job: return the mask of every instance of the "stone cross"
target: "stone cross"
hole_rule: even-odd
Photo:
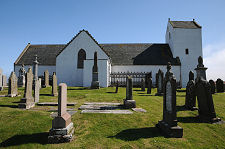
[[[141,91],[145,91],[145,81],[143,77],[141,80]]]
[[[211,93],[214,94],[215,94],[215,90],[216,86],[215,88],[215,82],[213,80],[209,80],[209,81],[211,88]]]
[[[58,96],[57,83],[57,79],[56,74],[54,71],[53,73],[52,80],[53,78],[52,87],[52,96]]]
[[[44,75],[44,86],[42,87],[49,87],[49,74],[48,70],[45,70]]]
[[[118,93],[119,83],[118,79],[117,81],[116,79],[116,88],[115,93]]]
[[[130,76],[127,76],[126,81],[126,99],[124,99],[124,108],[128,109],[131,108],[136,108],[136,102],[137,101],[133,100],[132,90],[133,86],[132,79]]]
[[[26,72],[24,66],[24,64],[22,64],[22,66],[19,71],[18,85],[20,87],[25,87],[25,78]]]
[[[181,138],[183,135],[183,128],[182,128],[177,125],[176,106],[176,79],[172,72],[171,71],[171,65],[169,62],[167,65],[167,70],[163,86],[164,93],[163,98],[163,120],[158,122],[159,123],[155,126],[158,128],[163,131],[166,136],[169,137]]]
[[[157,78],[157,91],[156,96],[159,96],[163,94],[163,75],[164,75],[162,71],[161,70],[160,68],[157,75],[156,74]]]
[[[196,101],[195,88],[194,74],[191,70],[189,73],[189,80],[186,87],[186,91],[185,104],[186,109],[191,110],[197,110],[196,106],[195,108],[196,104]]]
[[[147,94],[151,94],[152,82],[152,78],[150,77],[148,77],[147,84],[148,85],[147,88]]]
[[[206,80],[206,72],[207,68],[206,67],[205,68],[203,64],[203,60],[201,56],[199,56],[198,61],[198,63],[197,68],[195,68],[197,75],[196,79],[204,78],[202,79]]]
[[[32,70],[33,69],[29,68],[26,74],[26,80],[24,94],[24,98],[21,99],[21,103],[19,103],[18,107],[19,105],[19,108],[31,109],[30,108],[35,106],[34,97],[33,99],[32,93],[33,77]]]
[[[216,87],[217,93],[219,93],[222,92],[220,93],[224,92],[224,83],[222,79],[218,78],[216,82]]]
[[[33,64],[33,68],[34,80],[38,80],[38,65],[39,63],[37,59],[37,55],[35,55],[34,58]]]
[[[15,72],[12,72],[9,78],[8,82],[9,86],[8,91],[8,96],[10,97],[14,97],[18,95],[17,79]]]
[[[35,103],[38,103],[39,101],[40,85],[38,78],[38,66],[39,62],[37,60],[37,55],[35,55],[33,63],[33,67],[34,79],[34,99]]]
[[[94,55],[94,64],[92,70],[92,79],[91,88],[94,89],[99,89],[100,87],[98,79],[98,72],[97,57],[97,52],[95,52]]]

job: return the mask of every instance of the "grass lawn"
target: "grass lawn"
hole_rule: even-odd
[[[140,88],[133,88],[133,97],[136,101],[138,107],[145,109],[148,112],[144,113],[133,112],[135,113],[130,115],[116,114],[80,114],[79,106],[86,102],[122,102],[125,97],[125,88],[120,88],[118,93],[114,95],[115,88],[102,88],[99,90],[91,90],[83,88],[73,87],[68,87],[68,102],[77,102],[76,107],[69,107],[79,111],[72,116],[75,129],[75,138],[71,143],[55,144],[47,144],[47,140],[48,132],[51,127],[52,118],[50,116],[51,111],[58,107],[42,107],[36,105],[33,109],[27,110],[22,110],[17,108],[18,103],[23,95],[23,88],[18,89],[21,97],[10,98],[6,97],[0,97],[0,146],[4,146],[10,148],[71,148],[225,148],[225,124],[215,124],[199,123],[198,119],[194,118],[198,115],[198,111],[183,111],[180,107],[184,105],[185,96],[185,92],[177,92],[177,109],[178,125],[184,129],[184,133],[183,138],[165,138],[154,125],[160,120],[162,120],[162,109],[163,97],[153,96],[156,92],[154,88],[152,95],[148,95],[144,92],[140,91]],[[225,93],[218,93],[213,95],[215,108],[217,116],[224,120],[225,120]],[[40,89],[40,102],[49,101],[57,101],[57,97],[50,96],[51,92],[51,88]],[[7,89],[3,90],[0,94],[7,94]]]

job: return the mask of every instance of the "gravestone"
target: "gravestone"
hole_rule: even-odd
[[[94,89],[99,89],[100,87],[98,79],[98,72],[97,57],[97,52],[95,52],[94,55],[94,64],[92,70],[92,79],[91,88]]]
[[[58,116],[53,119],[52,122],[52,127],[49,132],[48,141],[50,143],[57,143],[70,142],[72,139],[72,134],[74,133],[74,129],[73,124],[71,121],[71,116],[67,111],[67,85],[64,83],[60,83],[59,86],[58,107]]]
[[[56,74],[57,73],[53,72],[53,77],[52,75],[53,80],[52,85],[52,96],[58,96],[57,83],[57,79]]]
[[[34,97],[33,99],[32,93],[33,77],[32,70],[33,69],[29,68],[26,74],[26,80],[24,93],[24,97],[23,97],[18,105],[19,108],[28,109],[29,109],[35,106]]]
[[[14,97],[18,95],[17,79],[15,72],[12,72],[9,78],[8,83],[9,84],[8,91],[8,96],[10,97]]]
[[[222,79],[218,78],[216,82],[216,87],[217,93],[225,92],[224,91],[224,83]]]
[[[39,62],[37,60],[37,55],[35,55],[33,63],[33,67],[34,79],[34,99],[35,103],[38,103],[39,101],[40,87],[39,81],[38,78],[38,66]]]
[[[147,84],[147,94],[151,94],[152,82],[152,78],[150,77],[148,77]]]
[[[141,91],[145,91],[145,81],[143,77],[141,80]]]
[[[44,75],[44,85],[43,86],[44,88],[49,87],[49,74],[48,70],[45,70]]]
[[[214,107],[213,99],[211,91],[211,86],[209,82],[205,80],[205,74],[206,68],[205,68],[201,59],[201,57],[199,57],[197,68],[195,69],[198,75],[197,76],[195,86],[195,92],[197,97],[198,103],[198,109],[199,117],[201,121],[206,122],[215,123],[221,121],[221,119],[220,118],[216,118],[216,115]],[[198,67],[201,66],[203,67]]]
[[[119,83],[118,79],[117,81],[116,79],[116,88],[115,93],[118,93]]]
[[[215,90],[216,86],[215,88],[215,82],[213,80],[209,80],[209,81],[211,88],[211,93],[214,94],[215,94]]]
[[[41,78],[37,79],[39,80],[39,88],[43,87],[42,86],[42,79]]]
[[[177,125],[176,106],[176,79],[172,72],[171,71],[171,65],[169,62],[167,65],[167,70],[164,82],[163,88],[164,92],[163,99],[163,120],[159,121],[157,125],[156,123],[156,127],[160,129],[165,135],[165,136],[170,137],[181,138],[183,135],[183,128],[182,128]]]
[[[131,108],[136,108],[136,102],[137,101],[133,100],[132,89],[133,85],[132,82],[132,78],[129,76],[127,76],[126,81],[126,99],[124,99],[124,108],[128,109]]]
[[[2,69],[0,67],[0,91],[4,90],[3,89],[3,82],[2,78],[3,74],[2,73]]]
[[[25,80],[26,70],[25,72],[24,64],[22,64],[22,66],[19,71],[18,84],[19,87],[25,87]]]
[[[191,70],[189,73],[189,80],[186,87],[186,91],[185,104],[185,108],[189,110],[197,110],[196,106],[196,102],[195,87],[194,74]]]
[[[159,96],[163,95],[163,75],[164,75],[162,71],[161,70],[160,68],[157,75],[156,74],[157,80],[157,93],[154,95]]]
[[[2,86],[4,87],[7,87],[7,76],[5,75],[2,76],[2,82],[3,80],[2,84],[3,82]]]

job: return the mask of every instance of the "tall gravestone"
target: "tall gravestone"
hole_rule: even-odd
[[[135,108],[136,106],[136,102],[137,101],[133,100],[132,90],[133,86],[132,79],[130,76],[127,76],[126,81],[126,99],[124,99],[124,108],[128,109],[131,108]]]
[[[28,109],[29,109],[35,106],[34,97],[33,99],[32,93],[33,77],[32,70],[33,69],[29,68],[26,74],[26,80],[24,93],[24,97],[23,97],[18,105],[19,108]]]
[[[59,83],[59,88],[58,105],[58,116],[53,119],[52,122],[52,127],[49,132],[48,141],[50,143],[57,143],[70,142],[72,139],[72,134],[74,133],[74,129],[73,124],[71,121],[71,116],[67,111],[67,86],[65,83],[61,83],[60,85]]]
[[[211,93],[214,94],[215,94],[215,90],[216,86],[215,88],[215,82],[213,80],[209,80],[210,85],[211,89]]]
[[[18,95],[18,92],[17,79],[15,72],[12,72],[9,78],[8,82],[9,86],[8,89],[8,96],[10,97],[14,97]]]
[[[195,87],[194,74],[191,70],[189,73],[189,80],[186,87],[186,91],[185,104],[185,108],[189,110],[194,110],[198,109],[196,107],[196,102]]]
[[[94,64],[92,70],[92,79],[91,88],[94,89],[99,89],[100,87],[98,79],[98,72],[97,57],[97,52],[95,52],[94,55]]]
[[[145,81],[143,77],[141,80],[141,91],[145,91]]]
[[[147,94],[151,94],[152,82],[152,78],[150,77],[148,77],[147,84]]]
[[[43,86],[44,88],[49,87],[49,74],[48,70],[45,70],[44,75],[44,85]]]
[[[164,75],[162,71],[161,70],[160,68],[157,75],[156,74],[157,78],[157,91],[156,96],[160,96],[163,95],[163,75]]]
[[[40,85],[38,78],[38,65],[39,63],[37,59],[37,55],[35,55],[33,65],[34,80],[34,99],[35,103],[38,103],[39,101]]]
[[[159,121],[157,125],[156,123],[156,127],[160,129],[167,137],[171,137],[180,138],[183,136],[183,128],[182,128],[177,125],[176,106],[176,79],[172,72],[171,71],[171,64],[169,63],[168,62],[167,69],[163,87],[164,85],[163,106],[163,120]]]
[[[115,93],[118,93],[119,83],[118,78],[116,81],[116,88]]]
[[[204,68],[203,62],[201,57],[199,57],[198,64],[197,68],[195,69],[197,72],[197,74],[199,74],[196,79],[195,90],[196,88],[196,94],[198,102],[198,109],[199,117],[201,121],[206,122],[214,123],[222,120],[220,118],[216,118],[216,115],[214,107],[213,99],[211,91],[211,87],[209,82],[205,80],[205,76],[204,76],[206,69]],[[199,66],[203,66],[203,67],[199,67]]]
[[[216,87],[217,93],[225,92],[224,91],[224,83],[222,79],[218,78],[216,82]]]
[[[18,84],[19,87],[25,87],[25,80],[26,70],[25,72],[24,64],[22,64],[22,66],[19,71]]]
[[[57,83],[57,79],[56,74],[57,73],[53,72],[53,73],[52,79],[53,78],[52,82],[53,80],[52,85],[52,96],[58,96]]]
[[[2,69],[0,67],[0,91],[4,90],[3,89],[3,82],[2,78],[3,74],[2,73]]]

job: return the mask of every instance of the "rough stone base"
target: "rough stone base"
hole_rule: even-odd
[[[124,99],[124,107],[125,109],[136,108],[136,101],[134,100],[128,100]]]
[[[157,125],[156,123],[156,127],[160,129],[165,135],[165,137],[176,138],[182,138],[183,134],[183,128],[182,128],[178,126],[171,127],[166,123],[163,121],[159,121]]]
[[[35,103],[33,102],[29,103],[20,103],[18,104],[18,108],[25,109],[29,109],[35,106]]]
[[[51,130],[50,128],[48,139],[48,143],[54,144],[57,143],[61,143],[70,142],[74,139],[73,138],[74,129],[72,121],[66,128],[56,129],[52,128]]]
[[[201,122],[212,123],[217,123],[221,121],[221,119],[219,118],[211,118],[210,116],[206,117],[208,116],[203,116],[199,115],[199,118]]]
[[[93,81],[91,85],[91,89],[99,89],[100,88],[99,81]]]

